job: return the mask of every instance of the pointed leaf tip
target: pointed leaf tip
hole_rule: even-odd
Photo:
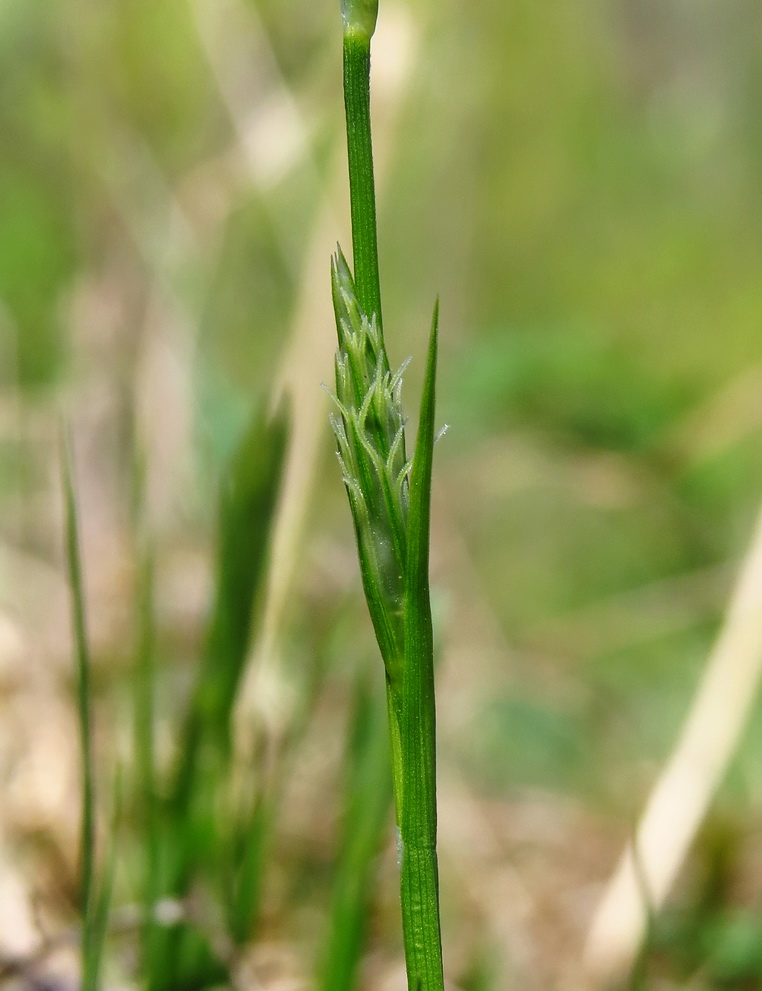
[[[431,484],[435,430],[435,405],[438,338],[438,299],[434,307],[428,350],[428,357],[420,408],[419,424],[410,482],[409,550],[407,579],[410,587],[428,588],[428,566]]]
[[[353,283],[353,278],[347,261],[340,244],[337,243],[337,249],[335,257],[336,267],[337,273],[341,279]]]

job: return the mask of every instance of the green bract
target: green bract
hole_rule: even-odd
[[[368,39],[373,35],[375,29],[378,11],[378,0],[341,0],[341,11],[345,33],[357,33]]]

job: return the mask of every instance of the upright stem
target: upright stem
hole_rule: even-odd
[[[379,329],[383,335],[380,285],[375,187],[370,112],[370,34],[365,30],[355,30],[349,28],[344,31],[343,54],[343,78],[350,188],[350,200],[355,288],[361,309],[369,316],[375,313]],[[395,806],[398,824],[401,805],[401,770],[400,737],[391,684],[387,681],[386,688],[390,730]],[[383,360],[387,360],[384,350]]]
[[[404,656],[400,684],[393,684],[389,672],[399,659],[384,657],[387,670],[387,694],[395,806],[400,844],[403,935],[409,991],[444,991],[440,926],[438,870],[436,848],[436,759],[433,645],[428,580],[430,490],[434,429],[434,393],[437,339],[437,314],[435,310],[415,457],[410,480],[410,509],[405,574],[404,611]],[[375,317],[380,331],[382,326],[370,112],[370,40],[375,24],[376,0],[341,0],[345,25],[343,57],[354,267],[354,287],[361,312]],[[380,358],[389,365],[382,342]]]
[[[369,84],[370,62],[370,37],[360,32],[349,30],[344,33],[343,58],[343,73],[349,169],[354,276],[358,299],[362,310],[369,316],[375,314],[380,329],[382,320],[378,257],[375,191],[370,116],[370,95]]]

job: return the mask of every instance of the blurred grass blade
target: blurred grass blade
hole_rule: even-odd
[[[101,978],[102,964],[108,927],[109,914],[111,905],[117,856],[117,839],[121,808],[121,773],[117,772],[114,787],[114,803],[103,873],[99,883],[94,885],[92,911],[88,926],[82,983],[82,991],[98,991],[102,983]]]
[[[317,986],[320,991],[350,991],[357,986],[357,970],[364,949],[367,924],[373,892],[372,868],[382,843],[383,830],[390,810],[392,797],[385,699],[370,691],[363,682],[356,694],[352,738],[348,756],[347,799],[327,942]]]
[[[276,808],[274,796],[261,787],[256,789],[247,813],[236,822],[236,835],[234,839],[228,911],[228,927],[230,936],[236,946],[244,945],[251,937],[260,904],[264,867],[271,837]]]
[[[183,740],[181,765],[176,784],[175,799],[179,811],[189,806],[199,768],[200,746],[208,747],[224,760],[229,757],[231,715],[252,634],[252,616],[254,601],[264,575],[275,506],[283,462],[287,431],[285,415],[282,411],[269,422],[261,412],[255,416],[234,454],[221,482],[218,531],[218,546],[215,579],[215,599],[205,651]]]
[[[154,937],[153,912],[160,888],[160,841],[157,802],[157,782],[155,760],[155,627],[154,604],[154,564],[152,551],[147,547],[142,551],[138,582],[138,644],[135,671],[135,744],[141,828],[144,854],[144,874],[143,893],[144,927],[142,953],[144,969],[147,970],[151,954],[151,943]]]
[[[110,849],[107,855],[104,877],[100,886],[95,894],[93,909],[89,922],[85,942],[86,949],[83,970],[82,991],[98,991],[102,984],[101,975],[103,958],[108,927],[108,922],[112,896],[116,857],[116,847],[112,837]]]
[[[430,502],[434,439],[435,393],[438,323],[438,302],[434,310],[416,446],[411,474],[405,595],[405,650],[401,736],[403,763],[403,787],[400,825],[402,844],[401,884],[404,940],[409,989],[425,991],[442,991],[444,986],[439,913],[438,870],[436,848],[436,739],[432,624],[429,585]]]
[[[83,578],[80,551],[78,513],[74,489],[72,444],[68,426],[64,424],[61,430],[61,457],[65,520],[66,553],[71,593],[73,629],[76,653],[77,681],[77,699],[82,769],[80,862],[80,907],[83,928],[82,949],[84,973],[88,954],[87,950],[92,926],[95,844],[94,778],[90,708],[91,704],[91,691],[90,674],[91,662],[86,627]]]
[[[266,573],[267,557],[288,432],[284,412],[271,419],[257,412],[234,453],[221,481],[214,602],[205,648],[180,743],[180,760],[171,788],[162,831],[162,895],[183,899],[193,881],[202,879],[229,904],[232,897],[226,870],[238,830],[229,820],[231,772],[231,723],[234,704],[252,636],[254,603]],[[216,960],[207,938],[196,926],[182,922],[169,927],[152,926],[149,986],[156,991],[179,987],[200,988],[225,979],[225,966]],[[262,862],[252,853],[252,866]]]
[[[235,945],[241,946],[252,938],[258,916],[265,868],[270,854],[277,818],[284,792],[292,778],[294,761],[298,759],[299,745],[308,729],[315,705],[321,694],[321,684],[324,674],[324,661],[318,649],[314,655],[312,664],[300,666],[301,683],[296,694],[296,706],[290,717],[286,731],[274,741],[265,727],[260,726],[251,766],[251,787],[234,813],[234,840],[231,846],[228,916],[229,935]]]

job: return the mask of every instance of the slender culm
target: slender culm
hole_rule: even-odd
[[[414,458],[406,457],[406,426],[401,396],[404,365],[394,372],[387,356],[382,327],[370,113],[370,43],[377,17],[376,0],[343,0],[344,46],[344,84],[350,188],[354,275],[339,248],[331,266],[332,292],[338,338],[335,366],[335,409],[331,418],[341,470],[352,514],[364,592],[385,669],[392,762],[392,778],[399,836],[403,935],[409,991],[444,991],[440,927],[438,867],[436,849],[436,744],[432,622],[429,595],[429,525],[434,428],[438,306],[434,313]]]
[[[370,317],[375,316],[380,330],[382,321],[377,238],[376,208],[370,116],[370,40],[375,28],[378,4],[375,0],[342,0],[342,17],[344,25],[343,76],[350,189],[350,204],[353,238],[353,255],[358,301],[364,312]]]

